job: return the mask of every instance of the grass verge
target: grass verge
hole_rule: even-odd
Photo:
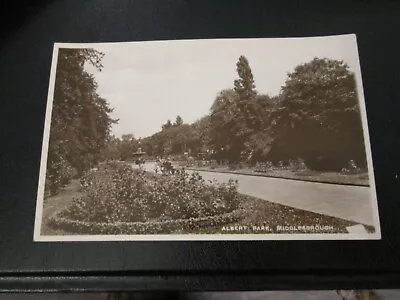
[[[41,229],[41,235],[64,235],[69,233],[62,230],[56,230],[52,228],[49,224],[50,217],[57,213],[69,207],[73,203],[73,199],[83,196],[80,190],[80,184],[79,180],[72,180],[71,183],[61,190],[57,195],[50,197],[45,198],[43,202],[42,224]]]
[[[278,178],[294,180],[314,182],[336,184],[348,185],[363,186],[369,186],[369,178],[368,173],[352,174],[342,174],[338,172],[320,172],[308,170],[304,171],[280,170],[273,170],[265,172],[257,172],[249,168],[243,169],[231,170],[227,167],[219,167],[215,168],[207,167],[188,167],[185,169],[196,171],[201,171],[216,172],[236,174],[266,177]]]

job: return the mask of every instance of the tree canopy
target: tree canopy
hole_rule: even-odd
[[[162,128],[163,130],[167,130],[169,129],[173,126],[171,120],[168,120],[164,125],[163,123]]]
[[[271,157],[276,159],[303,158],[309,166],[318,169],[334,169],[343,167],[351,159],[357,161],[361,166],[366,164],[362,125],[354,74],[349,71],[348,65],[341,61],[316,58],[310,62],[297,66],[293,72],[288,75],[285,85],[282,89],[277,106],[273,114],[273,123],[271,127],[271,132],[273,136],[273,143]]]
[[[176,118],[176,120],[174,124],[174,126],[180,126],[184,124],[182,123],[184,123],[182,118],[180,118],[182,117],[178,115]]]
[[[104,54],[93,49],[59,49],[54,91],[54,95],[47,167],[47,187],[53,193],[61,186],[67,183],[74,174],[79,175],[99,161],[102,150],[105,146],[110,133],[111,125],[117,121],[109,117],[112,110],[106,101],[97,94],[97,84],[93,75],[88,73],[85,69],[85,64],[90,64],[100,71],[103,67],[101,63]]]

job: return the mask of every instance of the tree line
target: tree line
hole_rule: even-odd
[[[238,77],[233,83],[233,87],[219,92],[210,108],[210,113],[192,124],[184,123],[179,115],[174,124],[169,120],[161,126],[161,131],[141,140],[140,147],[151,156],[165,156],[181,154],[186,151],[192,156],[206,155],[208,158],[231,163],[244,162],[251,164],[264,161],[275,163],[298,159],[302,159],[309,168],[316,170],[339,170],[344,167],[352,160],[360,167],[366,167],[366,158],[363,133],[355,77],[345,62],[324,58],[316,58],[309,62],[299,65],[289,74],[279,94],[274,96],[258,93],[248,59],[244,56],[240,56],[236,66]]]
[[[187,153],[195,158],[205,158],[232,163],[245,162],[252,164],[264,161],[275,163],[301,158],[309,168],[316,170],[339,170],[352,160],[362,167],[366,165],[366,158],[362,126],[355,77],[345,62],[324,58],[316,58],[311,61],[299,65],[289,74],[278,95],[266,95],[258,92],[248,59],[244,56],[240,56],[236,65],[237,77],[234,81],[231,89],[221,90],[216,96],[208,114],[191,124],[185,123],[179,114],[174,121],[168,120],[164,124],[160,124],[160,130],[147,138],[136,139],[131,133],[118,138],[111,135],[111,126],[119,121],[110,117],[112,110],[106,100],[100,97],[97,92],[97,84],[93,76],[85,70],[85,64],[91,64],[100,71],[103,67],[101,63],[104,54],[92,49],[60,49],[56,75],[46,179],[46,189],[53,193],[74,177],[78,177],[102,160],[130,160],[139,147],[151,157],[177,155]]]

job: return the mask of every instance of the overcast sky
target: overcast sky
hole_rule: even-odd
[[[127,133],[132,133],[137,137],[144,137],[159,131],[163,123],[170,119],[174,121],[178,113],[184,121],[190,123],[207,114],[218,92],[224,89],[233,87],[233,80],[237,78],[236,63],[240,55],[245,55],[248,59],[253,72],[256,88],[259,92],[271,95],[277,95],[287,76],[297,65],[311,60],[315,57],[343,60],[349,64],[351,70],[357,73],[359,69],[357,48],[354,35],[321,38],[222,40],[199,40],[90,44],[84,45],[106,53],[103,60],[104,68],[102,72],[98,72],[87,66],[88,71],[94,74],[99,86],[98,93],[107,100],[114,109],[113,117],[120,119],[119,124],[113,126],[113,133],[117,136]]]

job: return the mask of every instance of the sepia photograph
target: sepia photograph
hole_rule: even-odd
[[[38,187],[34,234],[34,241],[241,240],[315,240],[380,239],[381,235],[368,126],[356,36],[351,34],[325,37],[186,40],[80,44],[55,43],[51,66]]]

